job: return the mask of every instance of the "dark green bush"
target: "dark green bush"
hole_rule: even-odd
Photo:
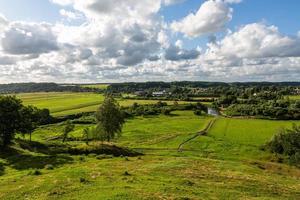
[[[293,163],[300,164],[300,126],[298,126],[294,124],[292,129],[285,129],[281,130],[278,134],[273,137],[270,142],[268,142],[266,146],[272,153],[281,154],[287,156],[289,160]]]

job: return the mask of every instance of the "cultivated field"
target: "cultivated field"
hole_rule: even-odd
[[[294,100],[300,100],[300,95],[292,95],[294,96],[289,96],[288,95],[289,99]]]
[[[127,120],[122,137],[113,142],[120,146],[129,147],[145,154],[144,156],[134,157],[110,157],[100,158],[93,154],[86,156],[73,156],[65,154],[53,156],[37,152],[21,151],[22,155],[0,158],[0,199],[154,199],[300,199],[300,170],[294,167],[274,162],[272,155],[259,149],[260,146],[269,140],[278,128],[291,126],[292,122],[287,121],[247,120],[218,118],[207,136],[199,136],[184,145],[181,153],[177,151],[178,145],[192,137],[210,122],[213,118],[196,116],[190,111],[177,111],[170,116],[139,117]],[[39,128],[32,136],[35,141],[44,142],[50,137],[61,134],[63,126],[58,124]],[[71,137],[81,137],[82,129],[92,125],[76,125],[76,130],[71,133]],[[33,169],[39,169],[41,175],[32,175]],[[47,164],[53,165],[54,169],[44,169]],[[79,143],[75,141],[68,144]]]
[[[106,88],[110,85],[108,84],[84,84],[86,85],[81,85],[81,87],[88,88],[103,89],[108,89]]]
[[[18,94],[17,97],[21,99],[25,105],[31,105],[35,106],[39,108],[48,108],[53,116],[61,116],[79,113],[84,112],[92,112],[96,110],[104,100],[104,94],[88,93],[82,93],[60,92],[50,92],[48,93],[28,93]],[[137,100],[117,99],[121,106],[130,106],[134,103],[143,104],[154,104],[158,102],[158,100]],[[174,101],[163,101],[173,105]],[[178,101],[179,104],[188,103],[183,101]]]

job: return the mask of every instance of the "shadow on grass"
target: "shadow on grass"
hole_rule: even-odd
[[[73,163],[73,158],[69,156],[63,155],[37,155],[26,153],[22,151],[18,150],[13,147],[9,147],[11,148],[7,148],[2,152],[0,154],[0,158],[4,160],[6,160],[6,165],[18,170],[33,169],[41,169],[45,167],[47,165],[51,165],[55,167],[69,163]],[[1,173],[1,167],[3,172],[4,172],[4,165],[3,167],[0,163],[0,175]]]
[[[1,177],[4,173],[5,167],[4,169],[4,164],[0,162],[0,175]]]

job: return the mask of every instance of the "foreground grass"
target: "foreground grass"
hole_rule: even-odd
[[[300,170],[286,164],[277,163],[272,161],[272,155],[259,149],[260,145],[269,140],[277,128],[291,126],[292,122],[287,121],[281,122],[262,120],[247,120],[219,118],[206,136],[196,138],[185,145],[182,152],[176,152],[179,144],[194,135],[206,125],[212,119],[208,117],[199,117],[188,111],[174,112],[172,116],[140,117],[128,120],[124,128],[123,136],[116,142],[120,146],[127,146],[142,152],[146,155],[139,157],[114,157],[98,159],[96,155],[81,156],[59,155],[53,157],[35,152],[23,152],[26,157],[19,157],[15,162],[0,155],[0,199],[152,199],[292,199],[300,199]],[[47,134],[55,136],[60,133],[62,125],[52,125],[36,131],[33,138],[38,141],[44,141]],[[82,129],[89,125],[78,125],[71,135],[79,138]],[[42,175],[33,175],[29,173],[38,168]],[[44,164],[52,164],[55,169],[45,169]],[[72,144],[78,142],[68,142]],[[31,162],[27,162],[30,157]]]

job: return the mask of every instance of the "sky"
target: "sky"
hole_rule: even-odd
[[[13,0],[0,0],[0,83],[23,82],[95,83],[102,82],[183,81],[222,81],[226,82],[265,81],[300,81],[300,0],[138,0]]]

